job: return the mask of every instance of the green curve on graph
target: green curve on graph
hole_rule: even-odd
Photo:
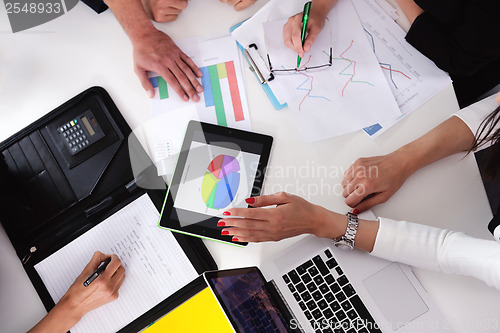
[[[344,73],[349,67],[353,66],[353,62],[350,59],[346,58],[333,58],[333,60],[337,60],[348,61],[349,63],[343,70],[338,73],[340,75],[346,76],[350,76],[351,77],[350,82],[357,83],[363,83],[367,84],[371,86],[373,86],[375,85],[371,83],[366,81],[359,81],[353,80],[354,74]],[[329,56],[329,54],[325,51],[322,52]]]

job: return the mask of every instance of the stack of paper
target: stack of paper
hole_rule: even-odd
[[[324,28],[317,38],[310,52],[302,59],[301,68],[327,63],[332,48],[332,66],[323,70],[280,73],[270,84],[275,92],[284,97],[289,107],[288,111],[297,124],[297,128],[306,141],[318,141],[362,129],[373,138],[377,136],[407,114],[419,106],[451,82],[448,76],[404,40],[404,32],[389,15],[395,10],[391,5],[383,10],[375,0],[340,0],[330,12]],[[263,7],[259,12],[234,31],[232,35],[245,47],[253,43],[260,47],[264,60],[269,56],[273,69],[292,69],[298,56],[284,45],[282,30],[288,17],[302,11],[303,1],[276,0]]]
[[[387,13],[373,0],[357,0],[353,2],[364,29],[365,33],[382,70],[387,80],[403,116],[408,114],[416,109],[452,82],[448,74],[439,69],[433,62],[405,41],[405,33],[401,27],[391,19]],[[374,137],[379,135],[398,121],[400,117],[388,122],[379,121],[377,126],[365,129],[366,133]]]

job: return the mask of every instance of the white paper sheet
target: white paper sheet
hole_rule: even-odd
[[[389,16],[374,0],[358,0],[352,1],[365,30],[366,35],[384,73],[398,104],[403,116],[413,111],[451,83],[450,77],[436,66],[433,62],[417,50],[405,40],[406,33]],[[387,122],[379,122],[379,126],[368,128],[365,132],[375,138],[398,121],[402,116]]]
[[[71,332],[111,333],[119,330],[137,318],[198,276],[196,271],[170,231],[160,229],[157,225],[159,214],[148,196],[144,195],[75,240],[36,265],[35,268],[54,301],[58,302],[89,261],[95,251],[99,250],[104,253],[114,253],[119,256],[126,271],[126,277],[120,289],[118,299],[86,314],[79,323],[72,328]]]
[[[152,104],[153,116],[158,116],[189,105],[196,106],[201,121],[240,129],[251,130],[251,124],[240,59],[236,42],[232,36],[219,38],[205,41],[191,39],[176,41],[178,45],[196,64],[205,74],[200,81],[204,87],[204,92],[200,94],[200,101],[196,103],[191,101],[187,102],[183,101],[169,85],[168,87],[168,98],[161,98],[159,93],[155,94]],[[210,80],[209,67],[219,64],[220,72],[215,69],[214,80]],[[150,78],[159,76],[155,73],[149,73]],[[218,106],[217,101],[222,101]],[[214,82],[216,87],[211,86]],[[159,88],[154,88],[158,92]]]
[[[340,0],[328,14],[329,19],[310,51],[303,57],[301,67],[312,61],[316,64],[327,61],[328,55],[319,60],[311,59],[329,52],[330,39],[333,46],[333,65],[326,70],[281,75],[277,75],[275,80],[287,95],[287,101],[300,133],[306,141],[312,142],[348,133],[376,123],[389,121],[401,115],[389,86],[369,43],[352,3],[348,0]],[[271,59],[290,59],[285,63],[272,64],[274,68],[289,67],[298,56],[284,45],[282,30],[286,19],[270,22],[264,25],[266,41]]]

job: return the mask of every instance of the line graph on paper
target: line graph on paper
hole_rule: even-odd
[[[406,34],[380,7],[374,0],[352,1],[363,26],[365,34],[379,62],[381,68],[387,80],[400,109],[403,114],[408,114],[419,106],[451,82],[448,76],[431,61],[412,46],[404,38]]]
[[[306,79],[297,86],[296,90],[301,92],[305,92],[305,93],[301,100],[299,104],[299,111],[301,111],[302,105],[307,98],[317,99],[321,99],[325,101],[331,102],[331,99],[325,96],[321,95],[315,95],[313,92],[314,86],[314,75],[311,73],[307,73],[303,70],[294,74],[302,76]],[[302,69],[308,65],[311,60],[312,56],[310,55],[307,60],[307,61],[302,64],[299,69]]]
[[[399,70],[394,68],[389,62],[381,62],[384,60],[379,57],[378,58],[380,66],[383,70],[388,80],[396,90],[399,90],[398,85],[396,82],[397,78],[402,77],[404,82],[404,78],[411,80],[412,78],[403,72]],[[373,51],[377,56],[377,51],[374,38],[372,34],[365,27],[364,30],[367,35],[372,46]]]
[[[331,80],[334,87],[333,91],[326,92],[317,90],[324,90],[314,84],[316,74],[322,74],[318,71],[304,71],[289,73],[289,75],[301,76],[303,79],[297,84],[296,88],[297,92],[302,93],[299,105],[299,111],[301,111],[303,104],[307,103],[308,98],[330,102],[334,99],[342,98],[349,94],[352,95],[362,93],[366,87],[376,87],[373,83],[369,81],[368,74],[364,78],[360,78],[360,71],[357,69],[358,65],[356,58],[356,52],[352,52],[356,44],[352,39],[345,48],[341,49],[338,56],[333,58],[332,69],[322,70],[325,72],[336,73],[340,79]],[[313,57],[310,55],[307,60],[301,65],[301,69],[307,66]],[[323,51],[323,53],[329,56],[328,52]],[[355,54],[352,57],[351,53]],[[360,85],[360,87],[355,86]]]
[[[342,89],[341,96],[343,97],[345,92],[348,85],[352,83],[356,84],[365,84],[373,87],[374,85],[367,81],[359,80],[356,74],[357,61],[349,57],[348,53],[354,45],[354,40],[351,40],[349,46],[342,52],[338,58],[334,58],[334,60],[338,61],[342,60],[348,63],[346,67],[339,72],[339,75],[349,77]]]

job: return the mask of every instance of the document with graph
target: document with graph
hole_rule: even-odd
[[[275,80],[287,95],[286,99],[299,131],[305,140],[311,142],[330,138],[352,132],[377,123],[391,121],[400,116],[401,113],[378,61],[374,54],[352,3],[348,0],[340,0],[329,13],[323,29],[317,38],[310,52],[306,53],[302,60],[298,71],[285,70],[296,68],[297,54],[285,46],[282,31],[287,18],[264,23],[266,45],[269,57],[275,76]]]
[[[193,39],[176,41],[177,45],[189,56],[204,74],[200,80],[204,90],[200,95],[200,101],[196,103],[191,101],[184,102],[162,77],[154,73],[148,74],[155,91],[155,96],[152,103],[153,116],[158,116],[191,105],[195,106],[198,112],[198,120],[214,124],[248,130],[252,129],[251,125],[240,60],[236,42],[231,36],[204,41]]]
[[[451,84],[451,80],[447,73],[441,70],[429,59],[408,43],[405,39],[406,34],[400,26],[373,0],[357,0],[352,1],[364,28],[365,34],[378,60],[380,67],[383,71],[403,116],[409,114],[444,88]],[[400,118],[387,122],[381,122],[377,125],[364,130],[371,136],[377,136],[396,122]]]

